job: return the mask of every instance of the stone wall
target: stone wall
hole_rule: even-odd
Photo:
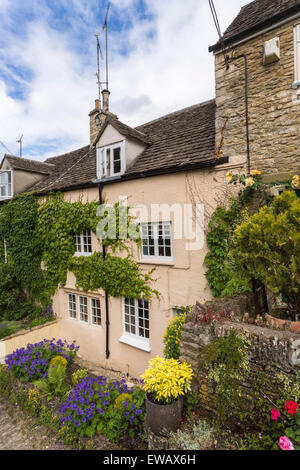
[[[183,325],[180,347],[180,360],[191,364],[195,373],[192,387],[194,391],[200,392],[203,412],[212,412],[214,409],[214,391],[212,387],[208,382],[206,378],[207,372],[202,362],[202,351],[205,346],[211,343],[220,337],[227,336],[233,328],[239,333],[244,333],[250,341],[249,352],[249,356],[252,373],[256,374],[258,370],[265,373],[270,379],[270,384],[275,380],[278,374],[284,374],[290,378],[295,378],[296,374],[300,371],[300,335],[287,331],[279,331],[253,325],[227,321],[225,322],[218,322],[214,321],[209,324],[197,324],[190,322]],[[251,397],[251,388],[249,384],[245,383],[245,398]]]
[[[249,126],[251,150],[251,168],[260,170],[271,177],[274,181],[288,178],[290,172],[299,173],[300,169],[300,151],[299,146],[300,124],[300,88],[291,88],[295,80],[294,73],[294,20],[286,24],[238,45],[232,50],[228,51],[229,56],[247,55],[248,63],[249,109]],[[218,54],[215,58],[216,90],[216,102],[217,106],[216,125],[217,130],[216,145],[220,144],[222,127],[227,117],[228,121],[224,133],[224,138],[223,156],[229,156],[232,163],[246,160],[245,114],[244,87],[244,60],[240,59],[230,64],[229,71],[225,67],[223,54]],[[263,65],[263,48],[264,42],[277,36],[280,38],[281,57],[279,61],[268,65]]]

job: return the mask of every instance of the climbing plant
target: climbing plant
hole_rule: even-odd
[[[226,295],[236,295],[250,290],[249,279],[240,277],[236,266],[234,260],[230,255],[230,250],[232,246],[232,239],[235,228],[247,217],[248,211],[248,205],[256,191],[260,189],[262,185],[260,172],[253,170],[249,179],[244,175],[233,175],[232,172],[227,172],[226,179],[229,184],[237,185],[240,184],[242,189],[239,192],[237,197],[231,196],[228,207],[220,206],[214,212],[208,225],[209,231],[207,235],[207,243],[209,251],[205,259],[205,263],[208,268],[206,276],[213,295],[219,297]]]
[[[42,200],[33,194],[24,194],[14,198],[0,207],[0,317],[18,319],[26,316],[25,304],[30,312],[38,305],[44,307],[49,304],[58,287],[66,284],[68,270],[75,274],[77,285],[87,291],[94,291],[100,288],[105,289],[109,295],[116,297],[123,296],[138,298],[143,297],[150,299],[154,293],[159,298],[159,292],[151,287],[153,269],[145,274],[134,260],[130,246],[132,241],[139,243],[138,229],[129,214],[129,208],[118,203],[112,206],[107,205],[99,212],[99,202],[67,201],[60,193],[50,195]],[[88,256],[74,257],[75,249],[75,234],[79,234],[88,229],[95,233],[100,222],[103,224],[102,237],[99,241],[99,250]],[[101,251],[101,243],[105,246],[106,252],[105,260]],[[7,248],[7,260],[4,254],[4,240]],[[124,225],[120,222],[125,220],[126,224],[124,237]],[[110,233],[112,222],[115,229]]]

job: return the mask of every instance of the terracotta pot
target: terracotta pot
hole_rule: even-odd
[[[286,330],[298,333],[300,333],[300,322],[298,321],[293,321],[285,320],[278,318],[272,316],[268,314],[266,314],[266,320],[269,325],[273,328],[279,329],[282,330]]]
[[[183,402],[182,397],[172,404],[166,405],[161,405],[151,402],[147,395],[146,400],[146,428],[156,435],[161,434],[163,430],[175,432],[179,427],[182,414]]]

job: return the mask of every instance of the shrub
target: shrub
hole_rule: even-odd
[[[149,367],[141,377],[144,382],[143,388],[149,394],[149,398],[153,401],[160,404],[169,404],[174,402],[179,398],[187,393],[190,389],[190,384],[192,379],[193,373],[191,366],[186,363],[180,363],[178,360],[161,358],[162,357],[157,357],[149,361]]]
[[[35,381],[34,384],[41,389],[44,394],[50,399],[54,397],[60,397],[64,396],[68,389],[65,384],[66,369],[60,362],[54,366],[50,364],[48,369],[48,373],[47,377],[42,380]]]
[[[82,369],[79,369],[75,372],[72,375],[72,382],[74,386],[78,385],[88,374],[88,370],[86,369],[80,368]]]
[[[48,369],[51,359],[58,355],[62,355],[70,363],[75,356],[79,347],[75,346],[75,341],[70,345],[61,340],[55,341],[55,339],[49,340],[46,339],[38,343],[32,344],[28,344],[26,348],[22,348],[15,351],[5,359],[9,371],[10,369],[14,376],[24,382],[30,382],[32,381],[46,378],[48,374]]]
[[[60,410],[62,415],[61,421],[62,425],[67,425],[72,432],[78,435],[92,437],[96,432],[105,435],[111,442],[116,441],[123,433],[128,432],[130,437],[134,437],[135,433],[140,432],[144,419],[144,402],[145,398],[144,393],[140,388],[136,387],[132,390],[128,390],[125,380],[118,382],[110,382],[104,377],[91,378],[86,377],[71,391],[66,400],[62,405]],[[115,407],[116,399],[123,394],[128,394],[132,399],[122,397],[122,406]]]
[[[274,199],[269,206],[265,206],[256,214],[237,227],[234,233],[234,246],[231,253],[240,270],[240,276],[247,278],[252,278],[262,281],[274,294],[283,294],[293,313],[300,312],[300,200],[293,191],[286,191]]]
[[[179,430],[175,433],[170,433],[169,444],[169,450],[209,450],[212,445],[212,431],[210,427],[206,421],[202,420],[195,424],[191,427],[184,430]]]
[[[172,320],[168,324],[166,331],[163,336],[163,341],[165,345],[164,352],[164,356],[168,359],[179,359],[179,348],[180,344],[181,334],[182,327],[186,320],[186,312],[183,312]]]

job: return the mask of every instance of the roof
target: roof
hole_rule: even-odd
[[[112,123],[122,134],[137,138],[143,136],[144,142],[148,142],[147,147],[131,165],[125,173],[124,178],[137,177],[152,172],[166,172],[171,169],[176,171],[193,166],[205,166],[209,164],[214,164],[215,146],[215,99],[204,103],[189,107],[177,112],[165,116],[135,128],[130,128],[116,119],[109,117],[108,123]],[[55,166],[51,174],[31,187],[30,189],[43,193],[53,190],[65,190],[73,187],[93,185],[97,177],[96,162],[96,147],[88,145],[72,152],[46,159],[46,163]]]
[[[230,44],[235,41],[243,39],[252,34],[259,31],[268,26],[273,24],[277,21],[287,19],[296,13],[300,13],[300,0],[256,0],[242,7],[238,15],[227,29],[222,38],[225,46]],[[221,49],[222,44],[220,39],[216,44],[210,47],[209,50],[215,52]]]
[[[98,134],[93,144],[94,145],[96,145],[108,124],[112,125],[118,132],[124,136],[136,139],[137,140],[141,141],[147,144],[151,143],[150,139],[146,137],[147,136],[143,133],[121,122],[116,116],[109,114],[106,118],[105,122]]]
[[[207,102],[190,107],[163,117],[138,127],[138,130],[151,138],[152,144],[147,147],[127,171],[126,174],[131,174],[142,173],[156,169],[163,169],[181,167],[206,161],[213,161],[215,153],[215,99]]]
[[[47,175],[51,174],[54,168],[53,164],[28,159],[5,154],[3,161],[5,159],[9,162],[12,169],[38,173]]]
[[[48,158],[45,163],[51,164],[54,168],[51,174],[47,177],[33,185],[30,189],[32,191],[45,192],[75,186],[85,185],[93,181],[96,177],[96,149],[88,145],[77,150],[54,157]]]

